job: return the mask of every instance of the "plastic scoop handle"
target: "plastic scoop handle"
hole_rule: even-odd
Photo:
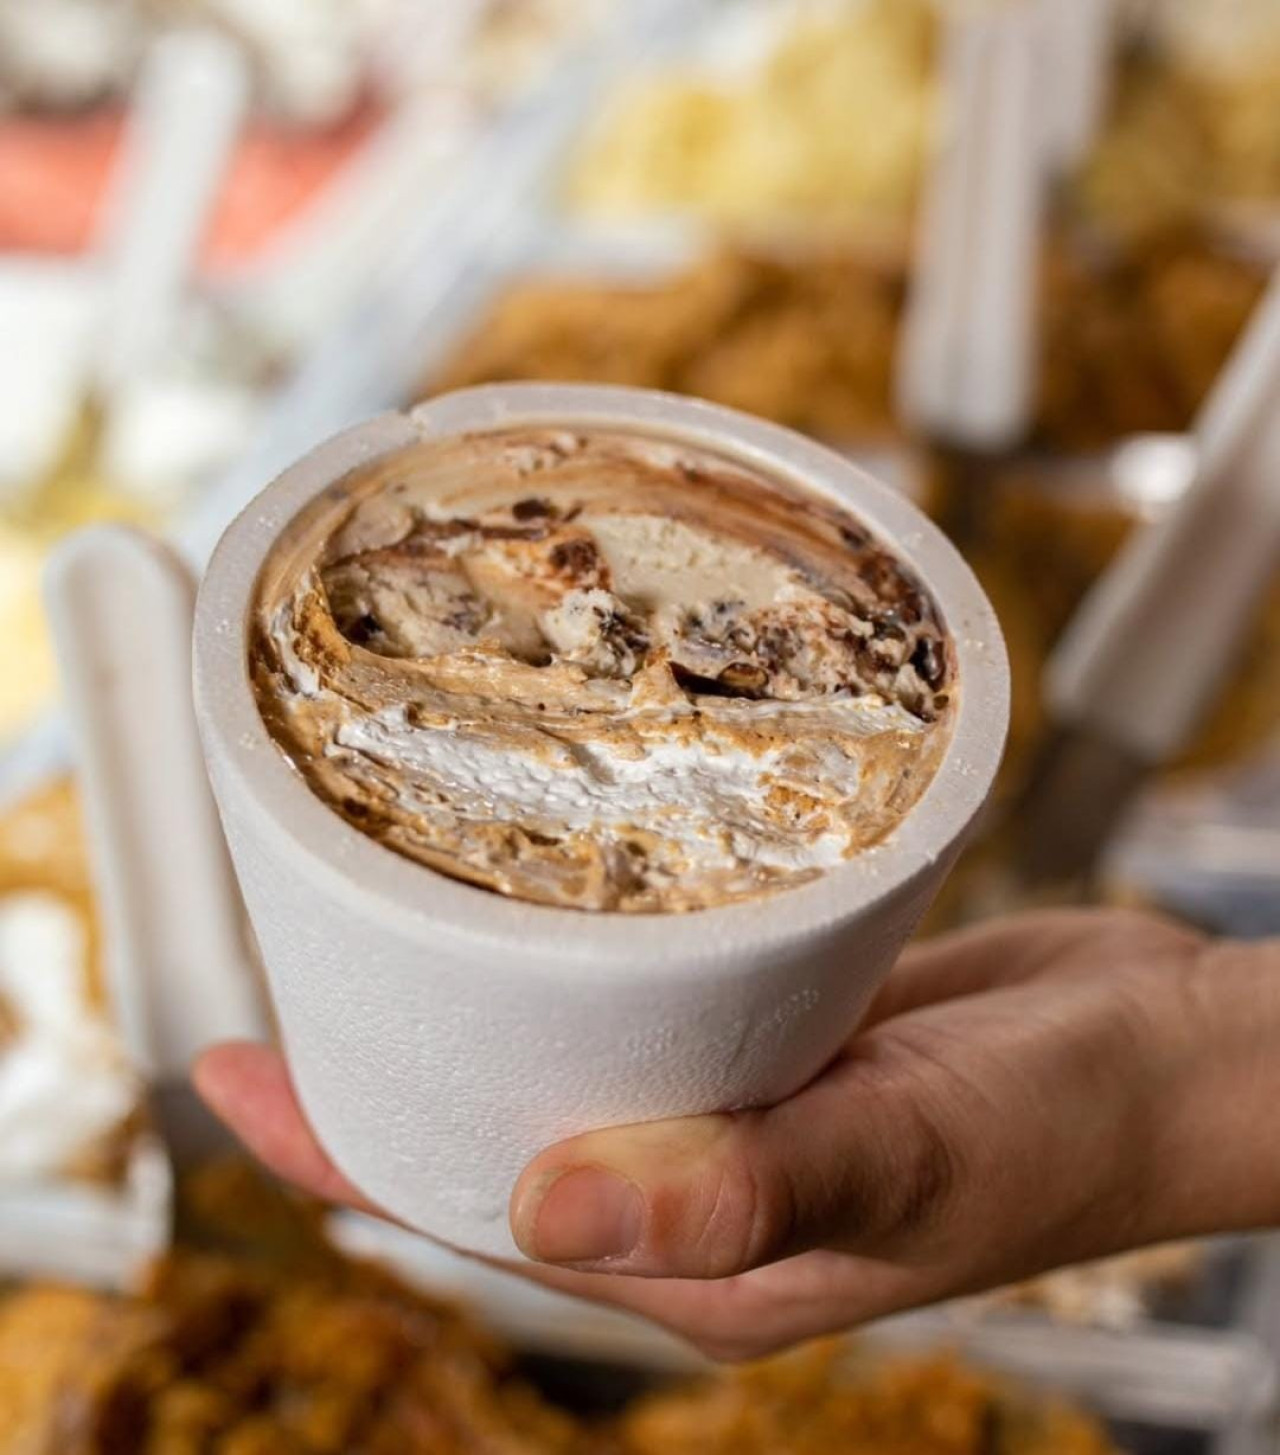
[[[160,38],[147,52],[125,128],[123,146],[111,183],[100,246],[105,275],[104,315],[94,384],[105,396],[147,371],[168,339],[241,124],[248,99],[248,77],[243,59],[232,42],[210,31],[179,31]]]
[[[1039,25],[1033,12],[1009,9],[996,14],[954,18],[947,29],[940,141],[923,197],[911,290],[897,368],[897,400],[904,419],[920,433],[946,444],[983,451],[999,450],[1016,443],[1028,427],[1032,410],[1039,239],[1044,160],[1037,92]]]
[[[46,574],[46,591],[83,795],[95,881],[101,893],[109,990],[118,1025],[137,1068],[153,1082],[182,1078],[195,1054],[215,1039],[264,1036],[267,1023],[247,944],[246,922],[206,774],[191,699],[191,634],[195,591],[191,575],[173,554],[139,530],[103,525],[72,535],[53,553]]]
[[[1095,144],[1110,94],[1118,21],[1116,0],[1038,0],[1038,10],[1044,30],[1043,63],[1044,102],[1046,107],[1045,142],[1051,166],[1067,171],[1081,163]]]
[[[1279,268],[1201,414],[1196,430],[1197,472],[1193,483],[1170,515],[1137,532],[1085,600],[1046,667],[1045,694],[1050,712],[1060,723],[1085,726],[1149,764],[1165,761],[1184,747],[1219,687],[1268,585],[1280,553],[1280,272]]]

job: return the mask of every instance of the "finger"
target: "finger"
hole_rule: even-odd
[[[565,1294],[641,1316],[687,1342],[712,1359],[730,1361],[759,1358],[807,1339],[854,1328],[864,1323],[936,1300],[946,1289],[930,1273],[831,1253],[813,1252],[736,1277],[715,1281],[664,1279],[576,1271],[532,1263],[502,1265],[533,1283]]]
[[[1001,984],[1020,983],[1038,973],[1060,953],[1060,946],[1073,935],[1074,912],[1035,911],[953,931],[908,946],[875,998],[861,1029],[926,1005],[987,991]]]
[[[300,1106],[282,1056],[268,1045],[233,1042],[215,1046],[202,1054],[192,1071],[197,1091],[212,1110],[262,1163],[286,1180],[320,1199],[375,1213],[379,1211],[341,1173],[318,1142]]]
[[[513,1235],[525,1255],[545,1263],[648,1276],[706,1279],[725,1278],[811,1248],[837,1246],[869,1253],[938,1214],[955,1181],[951,1154],[924,1107],[915,1104],[916,1084],[880,1065],[873,1045],[845,1061],[792,1100],[767,1111],[671,1120],[588,1133],[551,1148],[530,1164],[517,1183],[510,1206]]]
[[[1187,926],[1136,911],[1062,908],[1028,911],[919,942],[906,951],[878,993],[859,1031],[930,1004],[1030,982],[1072,961],[1088,974],[1104,959],[1121,957],[1129,946],[1139,945],[1149,958],[1153,934],[1195,940],[1201,937]]]

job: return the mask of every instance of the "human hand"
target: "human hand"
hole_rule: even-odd
[[[542,1153],[522,1174],[511,1198],[512,1233],[533,1263],[518,1270],[553,1286],[646,1315],[717,1357],[747,1357],[903,1309],[1005,1284],[1051,1268],[1166,1239],[1280,1222],[1280,1166],[1273,1121],[1280,1094],[1280,973],[1276,948],[1217,944],[1162,919],[1128,912],[1056,911],[1019,916],[918,946],[904,956],[840,1058],[806,1089],[774,1108],[616,1128],[577,1136]],[[211,1050],[197,1068],[197,1084],[208,1101],[268,1166],[321,1197],[374,1210],[329,1161],[305,1122],[276,1051],[233,1044]]]

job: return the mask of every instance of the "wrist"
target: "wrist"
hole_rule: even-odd
[[[1249,942],[1209,942],[1170,986],[1166,1008],[1171,1073],[1157,1085],[1168,1106],[1154,1105],[1151,1118],[1160,1127],[1163,1155],[1157,1159],[1159,1186],[1153,1190],[1154,1202],[1170,1225],[1169,1237],[1280,1226],[1280,941]]]

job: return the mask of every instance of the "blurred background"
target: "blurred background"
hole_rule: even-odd
[[[937,929],[1030,903],[1096,901],[1157,906],[1234,936],[1280,932],[1280,322],[1280,20],[1273,0],[0,0],[0,1274],[0,1454],[34,1451],[651,1450],[1133,1450],[1250,1455],[1274,1448],[1280,1399],[1280,1253],[1268,1237],[1158,1250],[926,1316],[744,1376],[689,1385],[690,1357],[631,1325],[525,1292],[358,1218],[329,1224],[229,1163],[182,1191],[182,1244],[167,1252],[176,1193],[108,994],[101,925],[40,582],[49,549],[80,524],[121,519],[163,532],[198,571],[223,526],[281,466],[349,422],[464,384],[519,379],[614,381],[696,394],[808,432],[912,495],[951,533],[997,604],[1014,666],[1010,755],[989,821],[933,913]],[[419,1288],[423,1281],[472,1307],[516,1353]],[[1021,823],[1061,850],[1028,869]],[[392,1260],[394,1278],[355,1259]]]

